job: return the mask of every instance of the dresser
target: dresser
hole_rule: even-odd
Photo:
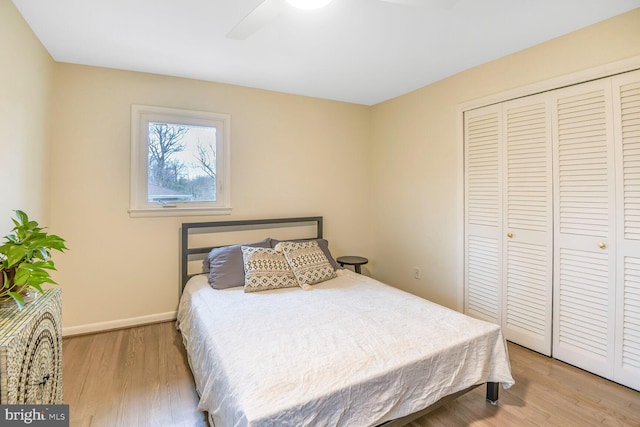
[[[63,392],[62,367],[61,304],[61,289],[49,289],[19,311],[15,305],[0,307],[0,404],[61,404]]]

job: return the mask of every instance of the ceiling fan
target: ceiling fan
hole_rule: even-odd
[[[225,37],[236,40],[245,40],[269,22],[273,20],[283,11],[287,4],[303,9],[309,9],[318,8],[327,4],[332,0],[264,0],[237,24],[231,30]],[[417,4],[421,0],[377,0],[379,1],[407,5]]]

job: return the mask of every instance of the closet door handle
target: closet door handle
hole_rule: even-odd
[[[599,248],[601,249],[605,249],[607,245],[603,242],[599,242],[598,245]]]
[[[514,237],[513,236],[513,233],[509,232],[508,234],[507,232],[507,237],[510,238]]]

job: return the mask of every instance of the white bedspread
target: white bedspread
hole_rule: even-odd
[[[195,276],[186,287],[179,306],[178,320],[200,397],[199,409],[209,412],[217,427],[244,426],[371,426],[421,410],[445,396],[483,382],[501,382],[506,389],[513,384],[504,338],[499,326],[474,319],[355,273],[346,270],[343,275],[305,290],[293,288],[246,294],[241,287],[215,291],[208,285],[206,276]]]

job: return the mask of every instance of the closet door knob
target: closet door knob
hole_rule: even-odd
[[[606,248],[606,244],[604,242],[600,242],[599,241],[598,246],[600,249],[604,249]]]
[[[509,238],[512,238],[513,237],[513,233],[509,232],[511,233],[507,233],[507,237]]]

